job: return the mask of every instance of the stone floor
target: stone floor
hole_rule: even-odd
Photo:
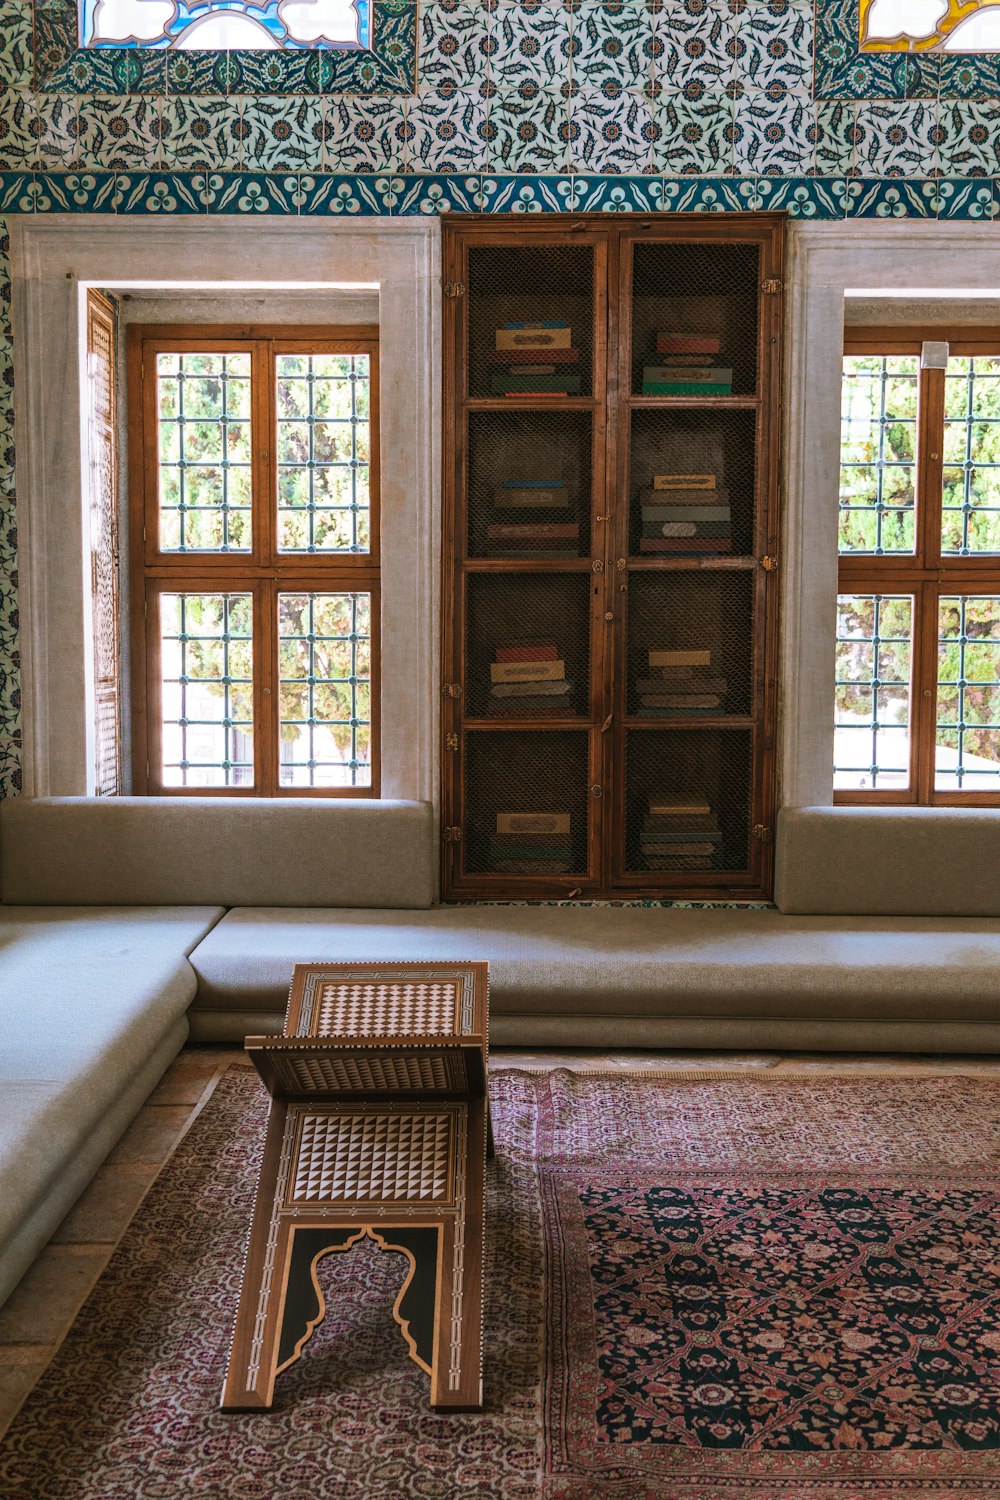
[[[105,1163],[0,1312],[0,1437],[54,1355],[153,1180],[209,1098],[221,1074],[242,1050],[234,1047],[188,1047],[177,1058]],[[673,1071],[772,1070],[778,1073],[839,1072],[1000,1073],[1000,1057],[923,1056],[759,1053],[536,1051],[492,1049],[492,1063],[543,1069],[562,1067],[583,1070]]]

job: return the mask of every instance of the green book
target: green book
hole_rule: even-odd
[[[704,506],[700,505],[677,505],[661,506],[644,503],[641,508],[642,521],[651,524],[659,523],[692,522],[716,524],[731,522],[731,507],[727,505]]]
[[[504,395],[514,393],[556,393],[579,394],[581,390],[582,378],[579,374],[527,375],[494,374],[491,378],[492,392],[497,395]]]
[[[644,382],[642,392],[644,396],[672,395],[732,396],[732,383],[712,383],[704,382],[668,381]]]

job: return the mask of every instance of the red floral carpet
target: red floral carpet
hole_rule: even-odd
[[[499,1155],[490,1172],[485,1413],[442,1418],[427,1409],[427,1378],[410,1362],[389,1311],[403,1268],[370,1246],[323,1262],[329,1315],[298,1365],[282,1376],[273,1413],[224,1416],[217,1412],[266,1107],[254,1074],[233,1067],[157,1182],[68,1339],[0,1450],[0,1494],[7,1500],[452,1500],[473,1495],[509,1500],[836,1500],[1000,1495],[1000,1085],[985,1077],[636,1077],[496,1072],[492,1080]]]

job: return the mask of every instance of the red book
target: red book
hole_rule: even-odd
[[[506,366],[535,363],[544,364],[556,364],[560,363],[571,364],[578,363],[580,359],[580,350],[573,348],[533,348],[510,350],[488,350],[485,357],[488,363]]]
[[[640,552],[649,553],[732,553],[732,542],[728,539],[688,537],[684,538],[671,537],[669,538],[641,538],[639,545]]]
[[[716,337],[657,334],[656,352],[660,354],[718,354],[721,349],[721,339]]]
[[[558,650],[555,644],[529,644],[497,648],[495,659],[499,663],[539,661],[558,660]]]

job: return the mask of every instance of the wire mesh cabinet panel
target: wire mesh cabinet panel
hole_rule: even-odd
[[[770,894],[774,780],[779,358],[783,227],[780,216],[666,216],[619,224],[587,214],[526,225],[474,219],[445,223],[445,379],[443,892],[449,898],[747,898]]]

